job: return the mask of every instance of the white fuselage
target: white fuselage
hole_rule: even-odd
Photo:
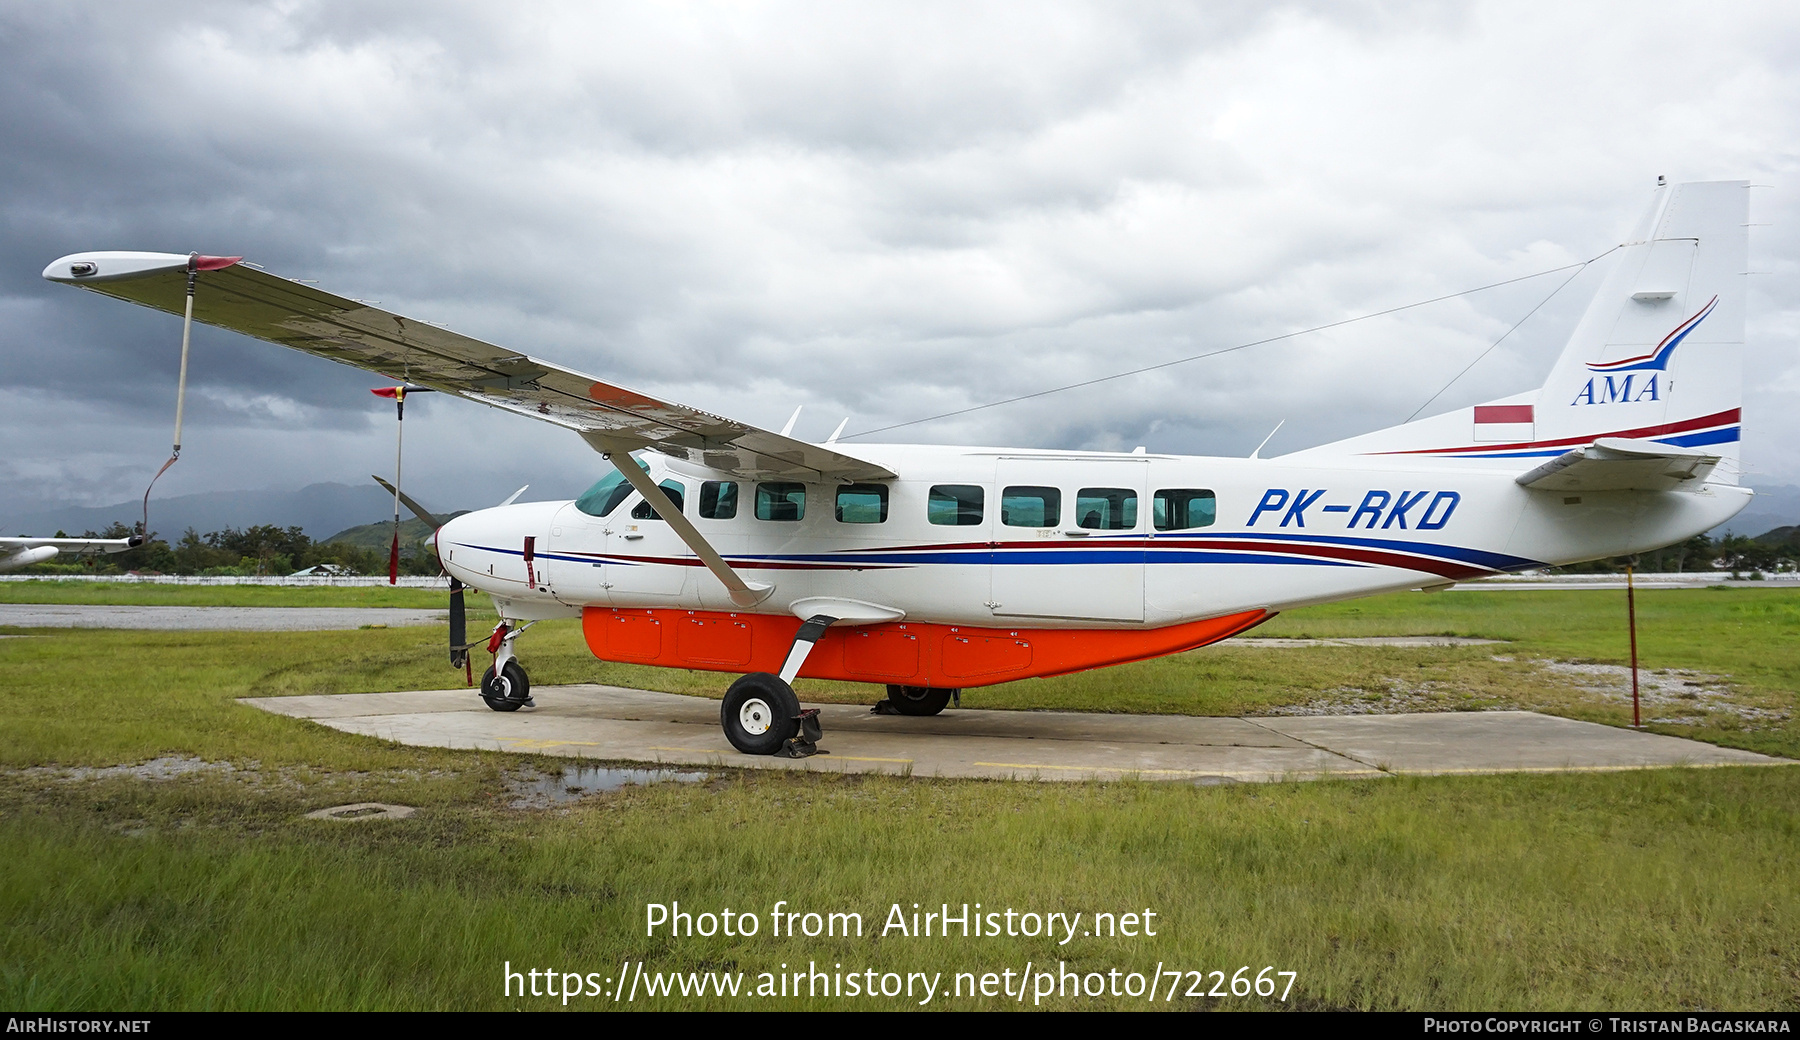
[[[838,485],[807,483],[800,519],[758,519],[756,483],[654,455],[647,460],[654,481],[680,483],[685,514],[710,544],[745,576],[775,587],[756,613],[787,614],[797,601],[828,597],[888,607],[912,621],[1021,628],[1153,628],[1256,609],[1275,610],[1390,591],[1446,585],[1453,580],[1642,551],[1682,540],[1724,522],[1750,500],[1748,488],[1709,484],[1696,491],[1554,493],[1519,486],[1516,462],[1431,459],[1254,459],[926,446],[858,446],[859,455],[892,470],[885,521],[857,523],[839,519]],[[605,516],[587,515],[570,502],[527,503],[477,511],[452,520],[438,534],[439,555],[450,574],[494,597],[504,617],[521,620],[577,614],[585,606],[731,611],[738,607],[665,522],[645,514],[634,492]],[[1217,511],[1204,525],[1198,509],[1176,530],[1156,496],[1212,491]],[[700,490],[707,481],[737,483],[735,515],[723,520],[703,515]],[[959,514],[945,507],[945,494],[962,495],[961,523],[935,523]],[[1041,507],[1047,497],[1058,499],[1054,524]],[[871,518],[866,498],[846,514]],[[970,488],[980,488],[979,519],[973,515]]]

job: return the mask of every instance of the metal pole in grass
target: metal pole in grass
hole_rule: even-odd
[[[1627,559],[1628,627],[1629,626],[1632,680],[1633,728],[1642,729],[1639,702],[1639,672],[1635,618],[1634,569],[1637,558],[1635,555]]]

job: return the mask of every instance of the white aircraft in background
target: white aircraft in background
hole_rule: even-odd
[[[113,252],[74,253],[50,264],[43,277],[178,314],[196,281],[195,319],[575,430],[615,468],[576,501],[526,503],[475,511],[438,526],[434,546],[453,586],[452,663],[462,664],[460,582],[490,594],[500,616],[480,694],[495,711],[530,705],[528,677],[512,652],[522,622],[580,616],[588,645],[600,660],[744,673],[725,694],[720,721],[731,743],[746,754],[805,753],[809,743],[791,683],[798,675],[884,684],[899,714],[932,715],[963,689],[1168,655],[1222,640],[1294,607],[1642,551],[1685,540],[1734,516],[1753,495],[1738,484],[1747,183],[1717,182],[1662,187],[1637,234],[1605,260],[1611,269],[1541,389],[1271,459],[1004,448],[808,443],[683,406],[241,265],[232,258]]]
[[[99,539],[56,537],[43,538],[19,537],[0,537],[0,574],[51,560],[60,554],[118,553],[142,545],[145,539],[141,534],[122,539]]]

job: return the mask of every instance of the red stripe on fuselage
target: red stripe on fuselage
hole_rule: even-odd
[[[1369,455],[1434,454],[1473,452],[1499,452],[1590,443],[1599,437],[1646,438],[1675,434],[1739,422],[1741,410],[1735,408],[1729,410],[1690,420],[1620,431],[1548,440],[1502,444],[1487,444],[1445,448],[1415,449],[1364,453]]]

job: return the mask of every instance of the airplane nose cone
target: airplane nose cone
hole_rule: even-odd
[[[444,572],[465,581],[467,577],[457,565],[455,558],[455,548],[467,532],[466,516],[452,518],[435,531],[431,539],[433,550]]]

